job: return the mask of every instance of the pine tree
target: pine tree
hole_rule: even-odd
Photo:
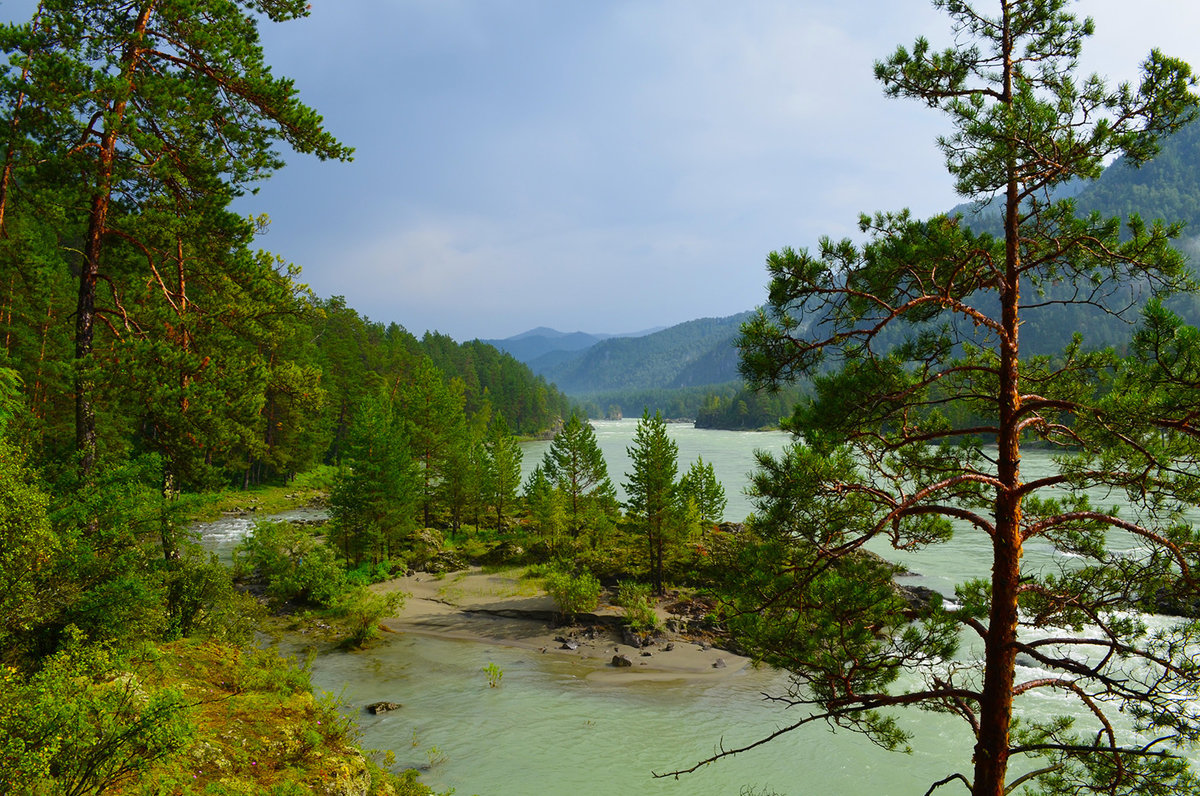
[[[349,450],[330,497],[330,513],[334,521],[333,542],[347,561],[357,565],[365,559],[373,563],[396,555],[408,533],[415,525],[419,496],[420,476],[408,442],[404,418],[399,415],[391,398],[381,392],[369,396],[359,405],[351,429]]]
[[[624,486],[627,496],[626,507],[629,514],[646,536],[650,577],[656,594],[665,594],[665,563],[669,547],[686,524],[686,511],[680,500],[681,494],[676,478],[678,466],[678,445],[667,435],[666,426],[660,412],[651,417],[648,412],[643,414],[635,433],[633,446],[627,449],[634,469],[626,476],[630,479]]]
[[[505,532],[516,506],[520,480],[522,452],[517,440],[509,433],[507,424],[501,416],[493,422],[486,448],[485,459],[487,463],[487,498],[495,518],[495,530],[499,533]]]
[[[800,440],[782,458],[764,456],[754,482],[757,543],[747,545],[730,568],[736,627],[753,654],[792,671],[795,687],[785,700],[811,709],[791,729],[814,722],[849,728],[888,748],[903,748],[908,736],[892,706],[918,706],[960,718],[975,741],[972,769],[950,773],[933,786],[961,782],[976,796],[998,796],[1032,778],[1043,793],[1200,793],[1200,785],[1172,745],[1192,746],[1200,731],[1192,706],[1200,691],[1200,671],[1192,658],[1200,628],[1187,620],[1153,633],[1136,616],[1163,590],[1194,594],[1200,536],[1182,517],[1200,497],[1200,435],[1196,431],[1198,335],[1153,301],[1147,308],[1129,360],[1066,338],[1057,357],[1031,356],[1020,348],[1019,328],[1062,302],[1093,305],[1133,324],[1140,296],[1196,289],[1172,243],[1180,227],[1077,215],[1072,200],[1056,199],[1055,189],[1071,180],[1096,178],[1107,160],[1122,153],[1133,164],[1152,157],[1159,139],[1190,119],[1196,104],[1190,67],[1154,51],[1144,63],[1141,86],[1108,88],[1098,76],[1077,76],[1077,58],[1093,24],[1066,13],[1064,0],[936,1],[951,19],[957,46],[937,53],[924,38],[875,66],[889,96],[913,98],[946,114],[954,131],[939,141],[960,194],[1003,205],[1003,235],[974,235],[951,216],[918,221],[905,212],[861,218],[864,242],[822,240],[816,252],[785,250],[769,255],[769,306],[742,331],[743,371],[755,388],[811,377],[813,390],[786,424]],[[861,552],[872,540],[909,551],[944,542],[952,533],[977,535],[991,552],[991,578],[960,585],[955,613],[930,605],[917,620],[891,584],[891,569]],[[1075,704],[1081,717],[1013,724],[1014,701],[1050,691]],[[1059,474],[1025,482],[1020,449],[1029,443],[1051,448],[1058,456]],[[1022,549],[1035,540],[1063,554],[1051,572],[1023,565]],[[1133,507],[1127,517],[1092,504],[1088,489],[1121,491]],[[1022,680],[1014,667],[1017,655],[1028,656],[1047,676]],[[1110,718],[1120,709],[1145,736],[1127,735]],[[958,654],[961,633],[975,638],[982,651]],[[1027,757],[1019,772],[1009,777],[1013,757]]]
[[[699,457],[680,480],[680,490],[683,497],[692,501],[702,522],[711,526],[721,522],[724,518],[724,513],[727,503],[724,488],[716,477],[711,463],[704,462],[702,457]]]
[[[251,181],[264,177],[283,163],[274,149],[276,141],[323,158],[348,158],[351,153],[322,128],[320,116],[299,101],[291,81],[273,76],[264,62],[257,29],[259,19],[282,21],[306,15],[305,0],[253,2],[230,0],[179,0],[126,4],[87,0],[43,0],[32,23],[0,27],[0,48],[16,57],[0,88],[6,103],[6,153],[0,202],[12,203],[10,174],[33,169],[74,174],[80,205],[79,288],[75,311],[75,357],[76,443],[83,473],[91,471],[97,453],[96,392],[100,374],[93,358],[97,323],[110,316],[125,318],[126,304],[110,287],[108,253],[117,240],[144,254],[144,278],[162,278],[157,266],[170,259],[153,241],[140,240],[126,222],[142,207],[176,206],[161,215],[183,224],[200,209],[222,208]]]
[[[608,476],[607,465],[597,443],[593,427],[573,412],[555,437],[543,459],[542,468],[546,476],[565,496],[568,510],[568,526],[572,537],[577,539],[587,526],[589,516],[595,512],[606,513],[611,505],[615,505],[615,490]]]

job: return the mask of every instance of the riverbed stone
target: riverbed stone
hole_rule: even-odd
[[[378,714],[392,711],[400,709],[402,704],[388,701],[379,701],[365,706],[365,710],[373,714]]]
[[[632,661],[626,654],[618,654],[613,656],[612,661],[612,666],[620,668],[623,667],[632,667]]]

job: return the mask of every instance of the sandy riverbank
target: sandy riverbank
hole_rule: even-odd
[[[618,608],[602,604],[595,612],[596,620],[569,627],[556,626],[554,600],[512,574],[485,573],[479,567],[442,576],[424,573],[388,581],[374,587],[381,591],[400,591],[410,594],[398,615],[383,622],[389,631],[499,644],[530,650],[530,654],[539,654],[574,657],[591,669],[586,676],[591,680],[613,683],[654,680],[709,679],[728,677],[744,669],[750,663],[746,658],[686,638],[672,637],[643,649],[623,643],[614,619],[621,614]],[[615,655],[625,655],[634,664],[629,667],[617,667],[610,664]],[[563,649],[562,637],[577,645],[575,649]]]

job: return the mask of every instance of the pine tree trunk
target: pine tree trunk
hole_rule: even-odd
[[[1003,289],[1000,294],[1002,337],[1000,341],[998,471],[999,484],[995,507],[995,535],[993,543],[992,597],[985,648],[984,677],[977,744],[975,748],[973,796],[1003,796],[1005,792],[1014,686],[1021,554],[1022,556],[1019,427],[1021,406],[1018,345],[1020,278],[1019,240],[1020,196],[1015,162],[1009,161],[1005,206],[1005,268]],[[1012,42],[1008,11],[1005,6],[1003,50],[1005,57],[1003,102],[1012,104]]]
[[[100,271],[100,261],[111,198],[117,142],[117,131],[124,119],[128,100],[120,99],[113,104],[100,145],[81,265],[76,315],[75,354],[75,389],[76,443],[80,472],[85,481],[94,468],[97,445],[96,422],[93,398],[95,387],[92,358],[96,305],[96,288]],[[140,13],[122,57],[124,79],[132,86],[142,53],[140,42],[146,30],[155,3],[147,2]]]

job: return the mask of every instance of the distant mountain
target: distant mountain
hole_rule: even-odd
[[[1196,120],[1162,141],[1159,154],[1141,167],[1131,166],[1124,157],[1118,158],[1094,181],[1074,181],[1059,187],[1054,194],[1055,199],[1074,197],[1080,214],[1096,211],[1105,216],[1128,216],[1137,212],[1147,223],[1159,219],[1184,222],[1183,246],[1200,234],[1200,120]],[[960,204],[951,209],[951,214],[961,213],[969,225],[977,231],[998,235],[1003,233],[1000,215],[1001,201],[994,200],[981,206],[971,203]]]
[[[1193,273],[1200,254],[1200,121],[1194,121],[1161,142],[1160,154],[1139,168],[1131,165],[1123,158],[1118,158],[1094,181],[1073,181],[1056,190],[1054,199],[1074,198],[1078,215],[1097,212],[1103,217],[1128,217],[1137,213],[1147,224],[1159,218],[1170,222],[1181,221],[1186,225],[1175,246],[1192,258]],[[1022,323],[1022,351],[1052,355],[1061,352],[1072,330],[1082,332],[1087,347],[1115,346],[1119,349],[1129,341],[1130,327],[1101,307],[1069,302],[1074,287],[1050,283],[1039,286],[1048,300],[1063,299],[1064,303],[1056,310],[1036,314]],[[961,203],[950,212],[963,214],[965,223],[976,231],[1002,236],[1001,201],[995,200],[982,206]],[[1170,299],[1167,305],[1189,324],[1200,324],[1200,296],[1182,295]],[[1134,282],[1129,291],[1111,299],[1118,304],[1129,301],[1139,305],[1149,294],[1148,285]],[[1033,286],[1021,289],[1032,294]]]
[[[509,354],[518,360],[531,366],[540,359],[550,356],[549,362],[556,362],[576,352],[582,351],[604,340],[621,337],[637,337],[657,331],[663,327],[637,332],[618,334],[607,334],[585,333],[580,331],[567,333],[546,327],[538,327],[505,339],[489,339],[481,341]],[[535,373],[539,370],[534,366]]]
[[[690,321],[642,337],[605,339],[569,358],[542,358],[530,364],[531,368],[567,394],[581,394],[630,390],[691,387],[738,381],[736,340],[741,324],[751,315],[750,311],[723,318],[708,318]]]

